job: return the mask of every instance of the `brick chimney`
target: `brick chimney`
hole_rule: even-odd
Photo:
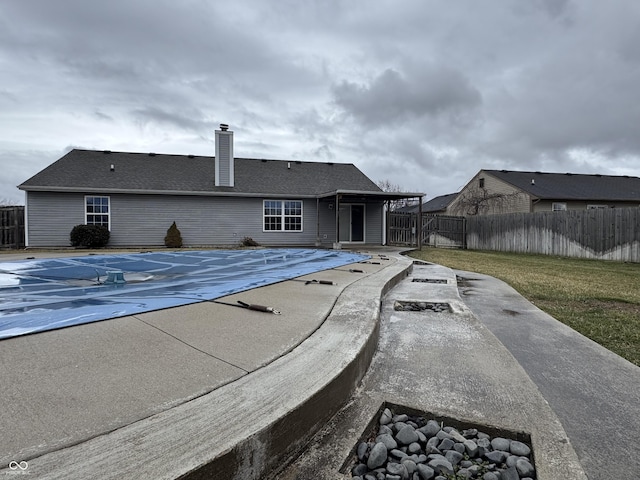
[[[215,130],[215,186],[225,186],[234,187],[234,165],[233,142],[233,132],[228,130],[229,126],[226,124],[220,124],[220,130]]]

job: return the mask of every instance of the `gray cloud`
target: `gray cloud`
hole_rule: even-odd
[[[198,131],[203,130],[206,124],[203,113],[197,110],[192,110],[189,115],[184,115],[178,112],[173,112],[152,106],[135,109],[131,113],[141,124],[145,124],[149,122],[154,122],[161,123],[180,128],[189,131]]]
[[[448,115],[454,123],[459,114],[477,107],[481,102],[481,94],[458,72],[445,68],[434,68],[428,67],[418,74],[408,77],[392,69],[387,69],[375,78],[367,85],[360,85],[352,82],[344,81],[332,87],[336,103],[365,126],[375,127],[392,124],[397,121],[404,122],[427,116]]]
[[[0,197],[23,201],[17,185],[61,156],[68,145],[117,150],[212,154],[214,130],[220,122],[229,123],[236,134],[236,155],[354,163],[374,180],[387,179],[409,190],[436,195],[457,190],[481,167],[640,175],[640,106],[640,28],[640,3],[634,0],[497,0],[480,4],[437,0],[375,1],[306,0],[213,2],[196,0],[169,2],[148,0],[96,2],[81,0],[3,0],[0,4],[0,161]]]

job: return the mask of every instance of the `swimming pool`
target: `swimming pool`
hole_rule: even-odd
[[[0,339],[18,336],[209,300],[312,273],[366,260],[368,256],[352,252],[314,249],[259,249],[255,250],[224,250],[103,255],[0,262]],[[126,283],[119,283],[123,277]]]

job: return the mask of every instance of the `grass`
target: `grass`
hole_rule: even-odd
[[[631,362],[640,367],[640,264],[626,263],[547,256],[480,251],[427,248],[410,253],[415,258],[443,265],[455,269],[486,274],[503,280],[538,307],[560,321]]]

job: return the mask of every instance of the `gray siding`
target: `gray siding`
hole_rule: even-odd
[[[113,195],[112,200],[112,245],[163,245],[167,229],[174,220],[181,232],[185,246],[211,245],[236,245],[245,237],[249,237],[263,245],[314,245],[316,238],[316,215],[315,200],[303,201],[303,232],[263,232],[263,200],[259,198],[208,197],[182,196]]]
[[[382,203],[368,203],[366,206],[366,216],[365,225],[366,229],[365,238],[365,243],[381,245],[382,244],[383,224],[383,208]]]
[[[336,230],[335,209],[335,205],[334,201],[323,200],[319,202],[320,222],[320,232],[319,239],[322,246],[331,247],[336,240]]]
[[[111,194],[110,198],[111,216],[111,235],[110,246],[163,246],[167,229],[174,220],[181,232],[184,246],[224,245],[236,245],[245,237],[251,237],[262,245],[285,246],[312,246],[316,244],[318,223],[315,198],[303,200],[303,232],[263,232],[263,198],[247,198]],[[84,223],[84,194],[71,194],[30,192],[27,196],[29,240],[30,247],[69,246],[69,234],[73,226]],[[335,213],[328,202],[320,202],[320,245],[329,247],[335,240]],[[367,243],[381,243],[381,207],[367,204]],[[99,196],[101,192],[87,192]]]
[[[185,246],[236,245],[245,237],[251,237],[263,246],[315,246],[318,239],[318,218],[315,199],[304,199],[303,204],[303,232],[263,232],[263,198],[249,198],[112,194],[110,198],[111,230],[110,246],[163,246],[167,230],[174,220],[180,230]],[[69,247],[69,233],[74,226],[85,222],[84,207],[84,194],[28,192],[27,199],[29,247]],[[382,244],[382,204],[368,203],[366,207],[366,244]],[[321,201],[319,215],[320,222],[319,243],[323,247],[331,246],[335,240],[335,209],[330,207],[331,202]],[[101,195],[101,192],[86,192],[92,195]]]
[[[70,246],[69,236],[72,228],[76,225],[84,223],[84,194],[76,194],[34,192],[26,192],[26,207],[27,215],[26,222],[28,247],[46,247],[50,246],[65,247]]]

